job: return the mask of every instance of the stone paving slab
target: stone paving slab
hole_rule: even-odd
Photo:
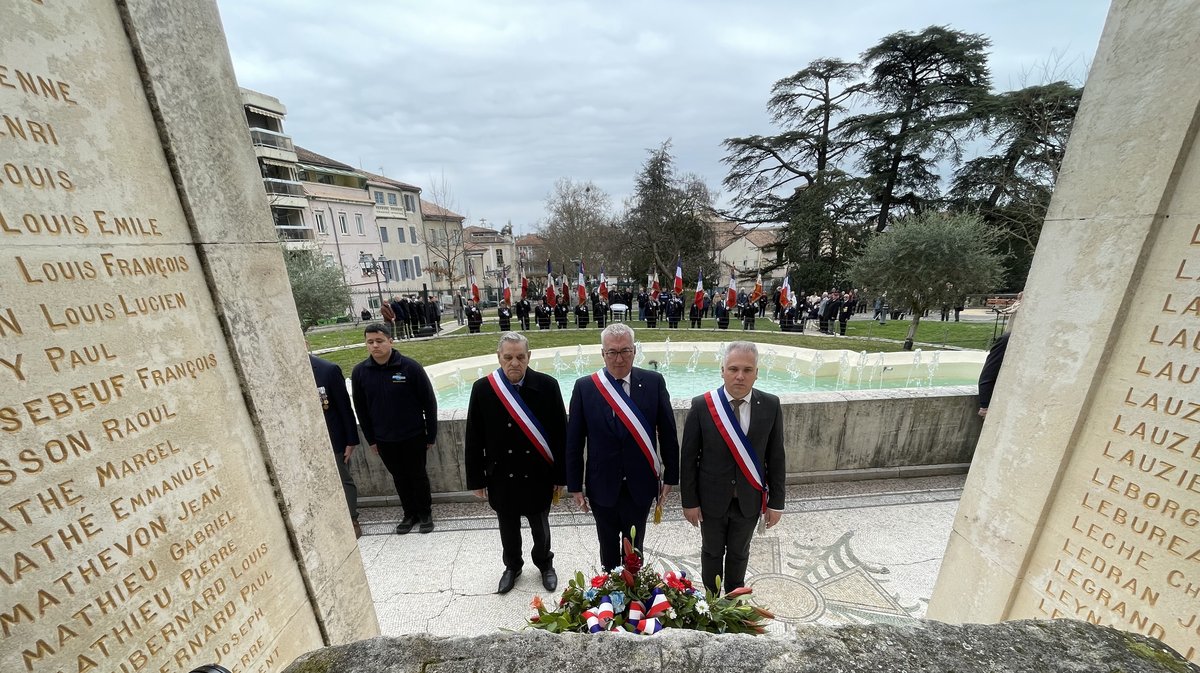
[[[924,615],[953,521],[964,476],[793,486],[785,515],[779,525],[753,541],[748,579],[756,602],[779,616],[769,630],[782,631],[801,624],[906,623]],[[503,567],[495,518],[484,503],[457,503],[433,506],[437,529],[431,534],[396,535],[392,532],[401,515],[396,508],[366,508],[360,517],[366,535],[358,541],[383,636],[423,633],[451,636],[473,636],[522,627],[532,611],[529,604],[534,595],[549,596],[527,554],[533,542],[525,530],[526,569],[510,594],[494,594]],[[565,499],[554,508],[551,519],[555,564],[562,586],[577,569],[590,576],[598,566],[597,542],[590,515],[573,512]],[[681,569],[698,578],[700,533],[682,519],[677,497],[673,494],[662,523],[647,531],[646,558],[664,569]]]

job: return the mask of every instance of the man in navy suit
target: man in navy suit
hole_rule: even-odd
[[[358,522],[357,499],[357,488],[348,468],[351,457],[360,440],[343,373],[337,364],[309,355],[327,428],[356,537],[361,537],[362,531]]]
[[[599,373],[576,380],[571,399],[566,450],[567,487],[581,511],[594,513],[602,566],[607,572],[621,563],[622,540],[634,529],[633,545],[642,550],[650,507],[658,499],[660,503],[679,481],[679,448],[671,402],[663,377],[656,372],[633,367],[635,348],[634,331],[622,322],[605,327],[601,335],[602,354],[605,366]]]

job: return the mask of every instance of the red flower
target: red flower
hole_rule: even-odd
[[[591,580],[591,586],[598,589],[603,587],[608,580],[609,576],[605,574],[594,576]]]
[[[667,573],[664,577],[664,580],[668,587],[679,591],[683,591],[692,588],[690,580],[679,576],[677,573],[672,571]]]
[[[621,574],[623,580],[627,586],[632,587],[634,586],[635,582],[633,574],[627,569],[624,569]]]
[[[643,563],[641,558],[634,549],[629,538],[623,538],[623,567],[633,573],[637,573],[642,567]]]
[[[724,596],[727,598],[733,598],[744,595],[751,594],[753,590],[749,587],[740,587],[729,592]]]
[[[532,622],[538,622],[539,620],[539,616],[537,615],[535,615],[531,617],[529,621]]]
[[[538,610],[542,609],[544,605],[540,595],[535,595],[531,602],[531,607]]]

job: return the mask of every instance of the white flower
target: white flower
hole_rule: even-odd
[[[667,614],[668,618],[672,619],[676,619],[677,618],[677,614],[674,608],[670,608],[669,610],[668,608]]]
[[[708,603],[703,599],[701,599],[696,602],[695,607],[696,611],[701,614],[709,614],[710,610]]]

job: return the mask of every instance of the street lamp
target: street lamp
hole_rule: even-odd
[[[375,279],[380,307],[382,309],[384,302],[379,277],[380,273],[386,268],[385,265],[388,260],[382,252],[378,258],[368,253],[360,251],[359,265],[364,275],[373,275]]]

